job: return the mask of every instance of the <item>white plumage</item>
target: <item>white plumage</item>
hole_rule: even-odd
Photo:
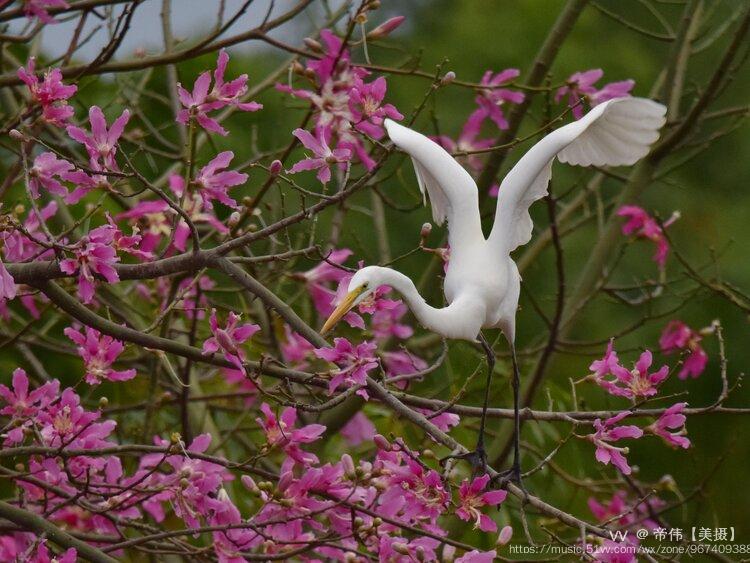
[[[611,166],[632,165],[648,153],[665,121],[666,107],[648,99],[629,97],[610,100],[595,107],[582,118],[551,132],[524,154],[500,184],[494,224],[490,235],[485,239],[481,227],[477,186],[470,174],[444,149],[425,136],[390,120],[384,122],[392,143],[412,157],[420,190],[429,197],[434,221],[440,226],[447,219],[450,257],[444,284],[447,307],[435,308],[425,302],[409,278],[391,269],[374,266],[363,268],[354,275],[348,287],[349,293],[326,323],[322,331],[327,331],[350,309],[381,285],[389,285],[402,295],[407,304],[423,326],[447,338],[476,341],[482,328],[500,328],[513,348],[515,333],[515,317],[520,291],[521,279],[510,252],[531,240],[533,226],[528,207],[547,194],[554,158],[575,166]]]

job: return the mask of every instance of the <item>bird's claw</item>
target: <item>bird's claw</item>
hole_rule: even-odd
[[[497,473],[492,479],[492,483],[497,485],[501,488],[511,482],[515,483],[525,494],[528,494],[522,482],[522,475],[520,465],[515,462],[510,469]]]
[[[440,465],[444,467],[448,460],[454,459],[463,460],[469,462],[472,467],[475,471],[487,469],[487,456],[483,446],[478,446],[475,450],[460,454],[452,454],[444,457],[439,460]]]

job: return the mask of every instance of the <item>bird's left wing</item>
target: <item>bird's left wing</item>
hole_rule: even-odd
[[[481,234],[481,225],[478,204],[477,186],[470,174],[446,151],[435,142],[423,135],[386,118],[385,126],[393,143],[412,158],[418,183],[423,196],[428,195],[431,203],[433,219],[440,226],[447,219],[449,226],[449,240],[451,234],[455,235],[460,231],[465,232],[469,231]]]
[[[582,166],[609,166],[632,165],[647,154],[651,145],[659,138],[659,130],[665,121],[666,108],[662,104],[643,98],[630,97],[610,100],[595,107],[580,120],[559,128],[548,135],[530,149],[518,162],[504,179],[500,186],[494,225],[488,240],[500,252],[509,252],[530,241],[533,225],[528,210],[531,204],[546,195],[553,161],[556,156],[561,162]]]

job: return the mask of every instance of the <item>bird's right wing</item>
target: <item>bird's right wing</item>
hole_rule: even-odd
[[[531,237],[533,224],[528,211],[531,204],[546,195],[554,158],[569,164],[583,166],[609,166],[632,165],[647,154],[651,145],[659,138],[659,130],[665,121],[666,108],[662,104],[643,98],[630,97],[610,100],[595,107],[579,120],[553,131],[530,149],[518,162],[503,180],[499,189],[494,225],[488,240],[499,252],[510,252],[519,246],[527,243]]]
[[[478,204],[478,194],[476,184],[471,176],[451,155],[435,142],[423,135],[387,118],[384,123],[390,138],[397,147],[407,153],[412,159],[418,183],[423,196],[429,195],[433,217],[436,224],[441,225],[447,219],[449,227],[449,240],[463,232],[481,236],[481,225]]]

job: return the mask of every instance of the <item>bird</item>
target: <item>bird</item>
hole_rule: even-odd
[[[433,307],[425,301],[410,278],[388,267],[367,266],[356,271],[349,282],[346,294],[323,325],[321,333],[328,333],[344,315],[382,286],[389,286],[400,294],[421,326],[446,338],[479,343],[486,354],[487,366],[481,422],[476,447],[470,453],[448,457],[466,459],[477,467],[487,467],[484,433],[495,355],[483,334],[482,329],[500,329],[509,345],[513,371],[512,380],[514,412],[514,461],[506,477],[521,483],[519,390],[520,374],[515,350],[516,318],[522,278],[510,253],[531,240],[533,225],[528,209],[533,203],[547,195],[554,160],[576,166],[631,166],[648,154],[666,120],[666,106],[650,99],[635,97],[621,97],[596,105],[580,119],[553,130],[529,149],[502,180],[498,193],[494,223],[489,236],[484,236],[481,223],[478,189],[473,177],[443,148],[425,135],[386,118],[384,125],[393,144],[411,157],[423,199],[429,198],[434,222],[439,226],[447,221],[450,255],[443,285],[446,307]]]

